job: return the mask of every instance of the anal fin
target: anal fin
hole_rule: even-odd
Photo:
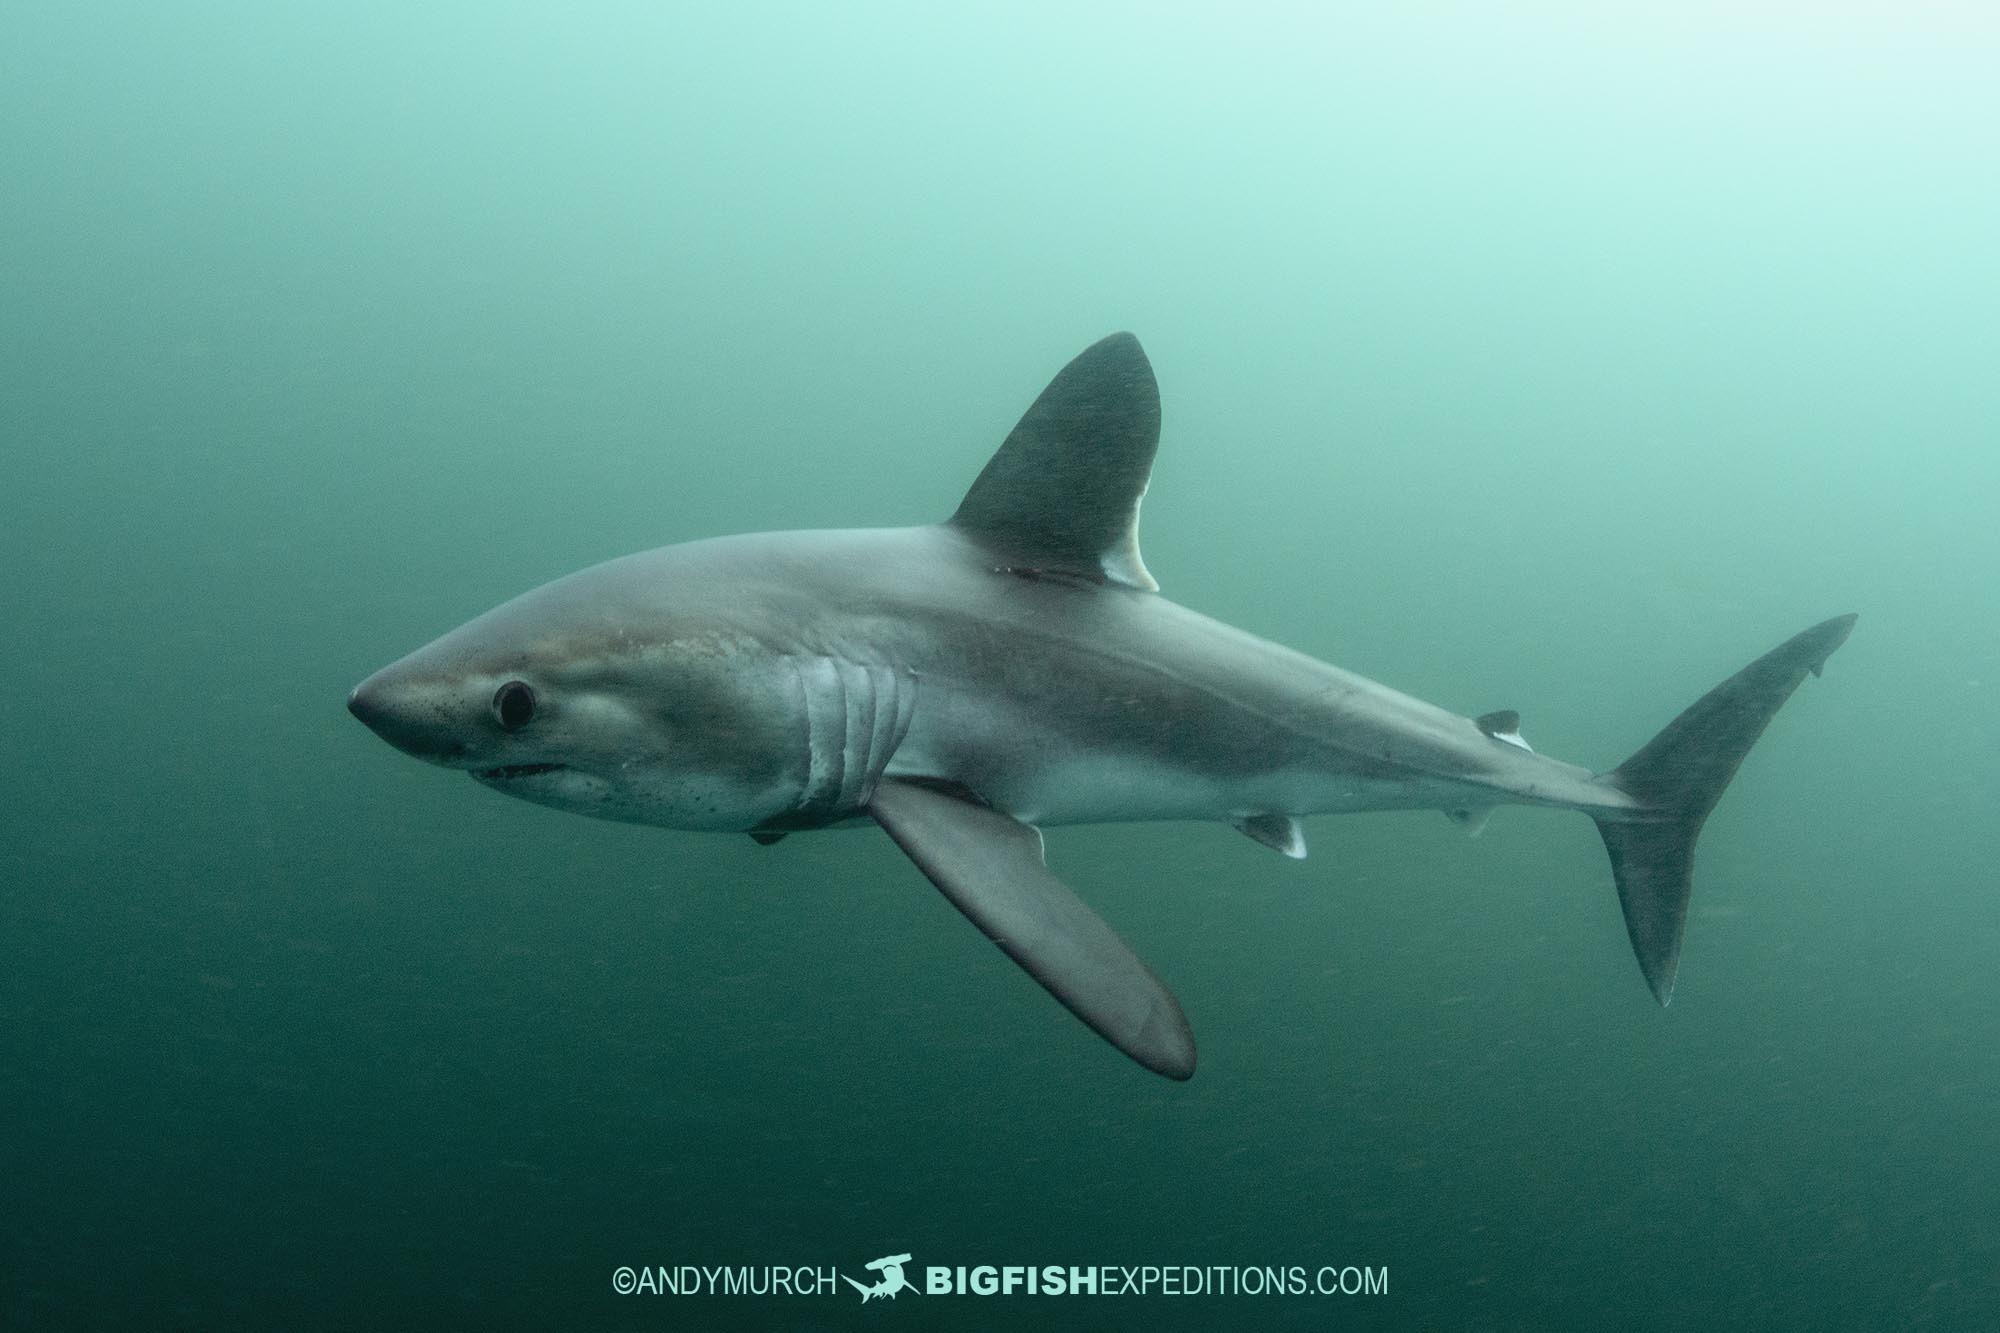
[[[1301,860],[1307,857],[1307,848],[1302,829],[1297,819],[1289,815],[1272,813],[1262,813],[1235,818],[1231,822],[1233,826],[1256,842],[1292,859]]]
[[[1446,810],[1445,815],[1462,828],[1468,837],[1477,837],[1484,829],[1492,816],[1495,806]]]

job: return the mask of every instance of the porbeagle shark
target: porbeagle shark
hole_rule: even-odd
[[[1066,366],[1014,427],[947,522],[906,528],[765,533],[686,542],[600,564],[518,596],[368,677],[349,696],[349,710],[393,746],[512,796],[589,816],[679,829],[747,832],[759,840],[859,821],[876,821],[948,899],[1079,1018],[1145,1068],[1182,1080],[1195,1070],[1195,1042],[1178,1001],[1117,934],[1044,866],[1041,826],[1108,821],[1220,821],[1293,858],[1305,855],[1301,815],[1431,807],[1473,827],[1503,803],[1579,810],[1594,819],[1607,848],[1632,948],[1658,1002],[1669,1002],[1682,943],[1696,838],[1706,816],[1778,707],[1848,636],[1855,616],[1831,618],[1791,638],[1709,692],[1622,765],[1601,774],[1531,751],[1512,711],[1468,719],[1206,617],[1159,596],[1135,536],[1161,426],[1157,384],[1138,340],[1123,332],[1099,341]]]

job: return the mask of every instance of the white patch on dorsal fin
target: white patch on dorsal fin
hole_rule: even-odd
[[[1487,825],[1495,807],[1487,807],[1447,810],[1444,813],[1464,830],[1468,837],[1477,837]]]
[[[1158,389],[1149,363],[1135,336],[1120,332],[1098,342],[1073,359],[1037,398],[977,478],[949,523],[992,550],[1000,568],[1027,575],[1055,574],[1154,592],[1159,588],[1141,559],[1137,538],[1138,515],[1158,443],[1160,412]]]
[[[1474,721],[1479,730],[1491,738],[1532,753],[1533,749],[1520,734],[1520,721],[1518,712],[1511,710],[1501,710],[1482,715]]]
[[[1306,859],[1307,851],[1302,829],[1296,818],[1285,814],[1263,813],[1238,817],[1231,821],[1233,826],[1257,842],[1292,859]]]

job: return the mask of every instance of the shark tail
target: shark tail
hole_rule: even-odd
[[[1694,846],[1703,823],[1749,751],[1777,711],[1808,673],[1819,675],[1826,659],[1846,640],[1857,617],[1851,613],[1825,621],[1791,638],[1712,689],[1615,770],[1599,778],[1637,801],[1639,809],[1591,812],[1608,851],[1630,940],[1646,980],[1661,1006],[1671,1001],[1691,889]]]

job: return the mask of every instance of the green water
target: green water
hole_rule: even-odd
[[[2000,632],[1997,628],[2000,30],[1976,8],[1611,7],[27,5],[0,9],[0,698],[0,1324],[15,1328],[1370,1327],[1990,1327],[2000,1324],[2000,902]],[[1603,852],[1586,819],[1507,809],[1474,841],[1432,813],[1310,820],[1303,865],[1202,825],[1055,830],[1049,857],[1180,993],[1203,1047],[1200,1075],[1174,1086],[1122,1060],[981,940],[876,831],[800,835],[779,846],[594,823],[508,800],[390,751],[341,708],[362,675],[505,597],[602,557],[730,530],[923,522],[943,515],[1047,376],[1095,337],[1127,327],[1144,339],[1164,389],[1165,435],[1144,518],[1146,561],[1175,599],[1465,713],[1518,707],[1538,749],[1608,767],[1742,662],[1826,615],[1862,612],[1853,642],[1779,716],[1707,827],[1676,1003],[1655,1008],[1628,951]],[[618,1265],[862,1265],[900,1251],[922,1264],[1374,1265],[1390,1272],[1386,1296],[1281,1298],[617,1297]]]

